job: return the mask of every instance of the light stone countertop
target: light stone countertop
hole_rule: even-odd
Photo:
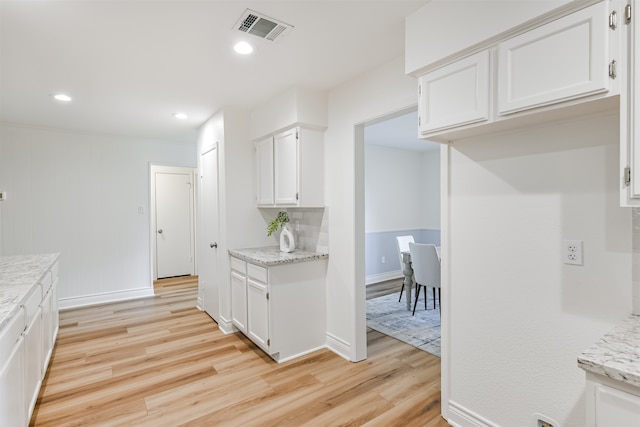
[[[25,301],[30,292],[43,276],[59,257],[59,254],[44,254],[40,255],[0,256],[0,332]]]
[[[278,246],[251,248],[228,250],[229,254],[235,257],[251,263],[266,266],[271,266],[294,263],[318,260],[328,258],[328,254],[301,250],[297,249],[290,253],[281,252]]]
[[[603,337],[596,343],[583,352],[578,358],[578,366],[586,371],[599,374],[640,388],[640,316],[632,315]]]

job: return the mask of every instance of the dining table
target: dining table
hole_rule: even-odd
[[[417,287],[413,286],[414,285],[413,276],[413,270],[411,262],[411,256],[410,251],[401,251],[402,258],[403,268],[402,272],[404,277],[403,282],[404,287],[406,291],[407,296],[406,301],[407,310],[412,311],[412,295],[415,289],[417,293]],[[440,246],[436,246],[436,251],[439,258],[441,257],[440,252]],[[416,293],[415,298],[419,297]]]

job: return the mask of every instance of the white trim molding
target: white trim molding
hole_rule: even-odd
[[[480,416],[455,402],[450,400],[447,405],[450,417],[446,419],[450,424],[456,427],[497,427],[497,425]]]
[[[365,277],[365,281],[366,285],[375,284],[373,283],[378,283],[390,280],[399,279],[403,277],[402,270],[397,270],[378,274],[370,275]]]
[[[347,360],[352,361],[349,355],[351,352],[351,345],[347,342],[328,332],[327,331],[326,338],[327,348]]]
[[[124,291],[117,291],[77,297],[63,298],[59,298],[59,309],[64,310],[108,303],[117,302],[134,299],[153,297],[154,296],[154,292],[153,288],[140,288]]]

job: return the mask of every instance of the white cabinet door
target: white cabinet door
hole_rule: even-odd
[[[256,143],[256,182],[257,206],[270,206],[274,204],[274,153],[273,138],[270,137]]]
[[[23,382],[24,364],[24,339],[21,335],[18,340],[11,349],[9,356],[4,364],[0,365],[0,425],[13,426],[25,426],[28,424],[27,413],[27,404],[25,401],[25,394]]]
[[[460,60],[420,77],[419,122],[420,135],[427,135],[432,132],[487,120],[489,116],[489,51],[484,51],[467,58]]]
[[[41,354],[42,350],[41,309],[39,306],[30,323],[27,327],[24,333],[25,362],[24,371],[24,392],[25,412],[29,418],[37,400],[42,378],[42,369]]]
[[[247,322],[249,338],[268,353],[269,351],[269,311],[268,290],[267,285],[248,277],[247,282],[247,299],[248,317]]]
[[[246,334],[247,332],[247,280],[246,276],[235,271],[231,271],[231,289],[232,311],[232,320],[235,326],[241,331]]]
[[[595,426],[600,426],[605,427],[609,426],[632,427],[640,427],[640,397],[602,384],[595,384]]]
[[[54,328],[52,296],[53,292],[53,287],[50,287],[46,293],[41,304],[42,314],[42,351],[41,355],[42,373],[43,378],[46,372],[53,348],[55,331]]]
[[[298,203],[298,150],[297,127],[279,134],[274,137],[274,200],[276,205],[287,205],[296,206]]]
[[[601,2],[503,42],[498,45],[498,112],[502,115],[607,91],[609,83],[608,2]]]
[[[628,68],[629,73],[628,78],[623,83],[620,100],[620,118],[621,124],[620,128],[621,186],[621,206],[640,206],[640,176],[638,172],[640,165],[640,134],[637,129],[640,118],[640,97],[637,92],[637,88],[640,83],[640,31],[636,15],[631,21],[628,27],[627,47],[626,51],[629,63]],[[631,10],[637,11],[640,6],[640,0],[632,0],[631,5]]]

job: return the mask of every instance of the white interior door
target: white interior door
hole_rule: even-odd
[[[162,278],[194,274],[193,217],[193,192],[192,173],[188,172],[182,173],[175,173],[155,172],[155,220],[156,236],[156,261],[157,277]]]
[[[217,260],[217,249],[219,233],[218,228],[219,221],[218,216],[218,178],[217,149],[213,149],[201,155],[200,185],[199,189],[200,193],[199,203],[200,209],[199,225],[201,232],[199,259],[199,282],[203,295],[202,308],[217,322],[219,318],[219,294]]]

